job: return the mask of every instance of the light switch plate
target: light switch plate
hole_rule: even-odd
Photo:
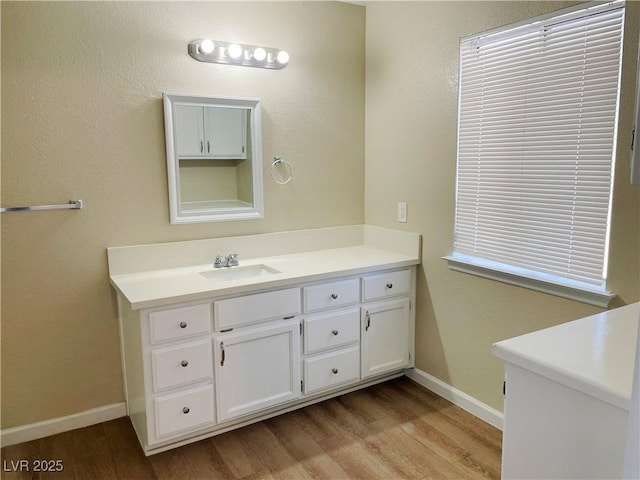
[[[407,223],[407,203],[405,202],[398,202],[397,217],[397,221],[403,223]]]

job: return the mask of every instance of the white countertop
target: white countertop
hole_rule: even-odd
[[[630,403],[640,311],[640,303],[635,303],[630,305],[496,343],[493,347],[493,353],[504,361],[541,375],[626,410]]]
[[[251,258],[247,260],[240,259],[240,267],[255,265],[265,265],[280,272],[262,276],[237,280],[215,281],[206,278],[199,273],[214,270],[211,263],[207,264],[123,274],[115,274],[110,277],[112,285],[128,300],[133,309],[147,308],[220,296],[243,294],[260,289],[281,287],[298,283],[320,280],[338,275],[357,275],[383,269],[411,266],[420,263],[419,251],[414,256],[365,245],[320,250],[268,257]]]

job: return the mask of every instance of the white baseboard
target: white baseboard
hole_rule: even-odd
[[[4,447],[49,436],[68,431],[93,425],[125,416],[127,415],[126,405],[124,402],[96,408],[88,410],[67,416],[7,429],[0,430],[0,446]]]
[[[499,411],[427,373],[418,368],[405,370],[405,375],[419,384],[456,405],[495,427],[501,430],[503,429],[504,417],[503,413]]]

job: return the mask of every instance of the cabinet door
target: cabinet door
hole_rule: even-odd
[[[301,394],[300,389],[300,333],[298,321],[289,321],[276,324],[279,326],[248,329],[244,332],[223,334],[214,336],[214,353],[216,388],[217,414],[218,421],[222,422],[266,408],[299,398]]]
[[[203,107],[186,105],[175,105],[175,112],[176,149],[178,157],[201,157],[205,156],[205,147],[203,121]]]
[[[403,368],[409,365],[409,299],[400,299],[400,300],[376,303],[361,308],[361,376],[364,378]]]
[[[217,158],[246,158],[245,148],[246,134],[246,109],[229,108],[205,107],[204,112],[205,146],[205,153],[209,156]]]

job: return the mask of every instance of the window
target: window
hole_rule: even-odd
[[[624,14],[624,2],[613,2],[568,10],[461,40],[455,234],[453,254],[447,258],[450,268],[573,298],[606,307],[614,294],[606,290],[607,257],[618,109]]]

